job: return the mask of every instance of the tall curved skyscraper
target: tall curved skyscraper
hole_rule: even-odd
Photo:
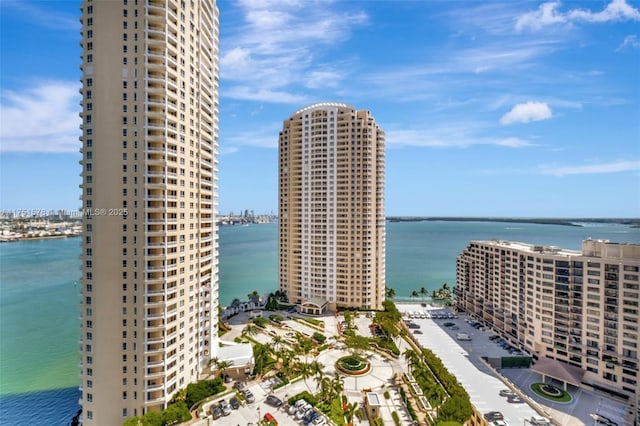
[[[218,128],[218,12],[215,0],[84,0],[81,7],[82,37],[82,194],[83,224],[81,296],[81,388],[82,424],[87,425],[116,425],[133,416],[164,408],[178,390],[197,380],[217,348],[218,274],[218,241],[216,223]]]
[[[369,111],[358,109],[343,103],[318,103],[298,110],[284,122],[279,137],[279,287],[288,295],[289,301],[298,304],[302,311],[317,314],[325,310],[352,307],[381,309],[385,293],[385,224],[384,201],[385,165],[385,136]]]

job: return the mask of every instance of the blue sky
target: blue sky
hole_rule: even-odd
[[[320,101],[339,101],[370,110],[387,135],[386,211],[388,215],[566,217],[640,217],[640,2],[619,0],[574,2],[382,1],[243,0],[219,2],[221,34],[219,205],[220,213],[250,209],[262,213],[277,212],[277,138],[283,120],[300,107]],[[78,209],[79,188],[79,1],[1,1],[0,133],[1,137],[0,209]]]

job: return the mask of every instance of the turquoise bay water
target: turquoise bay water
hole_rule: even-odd
[[[67,424],[77,410],[78,358],[77,352],[79,304],[78,290],[80,239],[67,239],[17,242],[0,245],[0,424],[39,424],[42,418],[47,418],[47,424]],[[582,239],[590,237],[620,242],[640,243],[640,229],[619,225],[594,225],[582,227],[486,222],[406,222],[387,224],[387,283],[400,296],[408,297],[412,291],[425,287],[430,291],[444,284],[455,285],[455,259],[471,239],[502,239],[579,249]],[[220,232],[220,301],[223,306],[237,297],[242,299],[253,290],[267,292],[277,287],[277,223],[258,225],[221,227]]]

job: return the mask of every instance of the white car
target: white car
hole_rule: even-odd
[[[305,417],[312,409],[311,405],[307,404],[299,408],[295,415],[295,419],[298,420],[299,420]]]
[[[313,420],[311,424],[314,426],[319,426],[326,425],[326,421],[324,417],[323,416],[319,416]]]
[[[306,404],[306,401],[303,399],[297,400],[294,404],[289,407],[288,412],[288,413],[292,415],[296,413],[300,408],[301,407]]]

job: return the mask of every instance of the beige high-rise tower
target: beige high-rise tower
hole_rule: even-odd
[[[303,312],[317,314],[328,308],[358,307],[380,309],[384,300],[385,282],[385,217],[384,212],[385,136],[368,110],[358,110],[343,103],[318,103],[299,110],[284,122],[279,138],[279,286],[288,296],[290,302],[298,304]]]
[[[82,7],[82,181],[83,224],[81,296],[81,388],[82,424],[87,425],[116,425],[133,416],[163,408],[177,391],[197,379],[217,348],[218,278],[218,246],[216,225],[218,106],[218,12],[215,0],[83,0]]]

